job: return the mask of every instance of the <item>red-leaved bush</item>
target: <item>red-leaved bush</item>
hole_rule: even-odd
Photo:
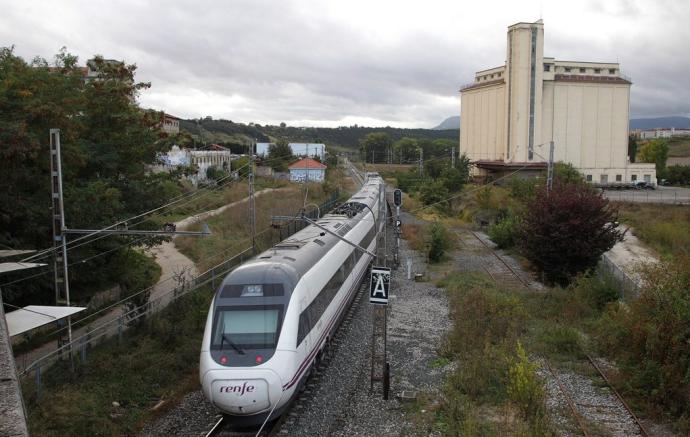
[[[601,194],[585,183],[565,183],[556,181],[549,194],[543,186],[529,203],[520,227],[520,244],[523,253],[538,271],[542,272],[549,282],[565,285],[576,275],[596,266],[601,255],[614,246],[616,242],[622,240],[624,233],[618,229],[617,212]]]

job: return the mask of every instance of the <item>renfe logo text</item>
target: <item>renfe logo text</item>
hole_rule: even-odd
[[[255,387],[252,385],[247,385],[246,381],[241,385],[221,386],[219,391],[222,393],[238,393],[240,397],[246,393],[250,393],[254,391]]]

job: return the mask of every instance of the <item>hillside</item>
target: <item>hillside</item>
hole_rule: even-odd
[[[630,129],[640,129],[644,130],[658,128],[690,128],[690,118],[677,116],[671,117],[648,118],[630,119]]]
[[[309,142],[322,143],[339,148],[355,149],[359,147],[359,141],[371,132],[387,132],[395,142],[404,137],[434,139],[450,139],[458,142],[458,129],[439,130],[425,129],[407,129],[388,127],[376,127],[344,126],[336,128],[275,126],[267,125],[235,123],[229,120],[205,120],[180,120],[180,126],[181,130],[188,133],[197,141],[201,140],[201,134],[205,143],[223,143],[235,146],[239,149],[254,141],[263,142],[271,142],[283,137],[291,142]]]
[[[459,130],[460,128],[460,116],[451,116],[446,119],[437,126],[431,129],[436,130],[441,130],[452,129]]]

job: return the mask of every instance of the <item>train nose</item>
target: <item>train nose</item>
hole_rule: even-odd
[[[212,402],[221,409],[229,413],[242,414],[251,414],[260,412],[269,408],[270,403],[268,382],[262,379],[220,379],[212,381],[212,389],[213,397]]]
[[[211,371],[206,374],[209,390],[209,400],[219,409],[229,414],[244,415],[249,415],[266,411],[273,407],[273,403],[278,402],[282,386],[277,375],[270,370],[245,372]]]

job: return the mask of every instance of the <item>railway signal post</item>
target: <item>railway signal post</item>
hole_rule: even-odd
[[[396,247],[394,257],[394,259],[396,266],[399,265],[399,259],[400,237],[401,231],[400,208],[402,205],[402,191],[399,189],[394,189],[394,204],[396,207],[395,225],[396,243]]]
[[[379,267],[373,266],[371,270],[371,275],[369,291],[370,297],[370,303],[375,305],[373,317],[372,330],[371,357],[370,390],[373,390],[374,382],[381,381],[383,386],[383,399],[387,401],[388,397],[390,384],[390,367],[387,361],[387,308],[390,289],[391,269],[386,267]]]

